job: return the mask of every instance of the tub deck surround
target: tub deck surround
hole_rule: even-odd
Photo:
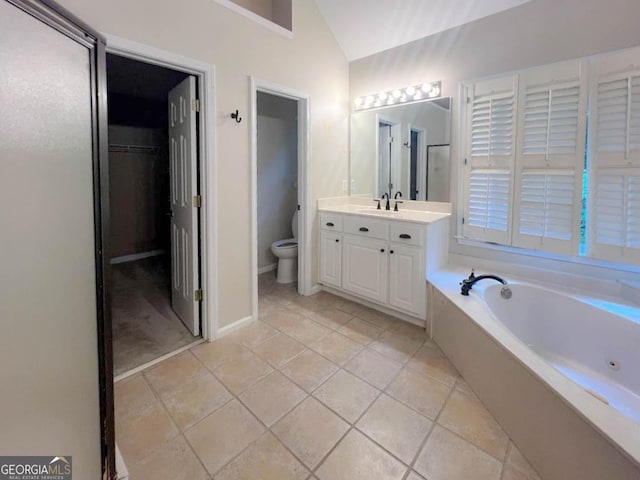
[[[425,274],[435,271],[447,262],[449,236],[448,232],[451,204],[409,201],[400,205],[400,211],[377,209],[375,199],[360,197],[340,197],[318,200],[320,260],[319,279],[325,290],[359,301],[388,313],[394,314],[404,320],[424,326],[427,311]]]
[[[616,448],[612,450],[622,452],[629,461],[630,469],[636,468],[638,476],[629,478],[640,478],[640,425],[611,406],[607,405],[556,369],[550,362],[537,353],[518,337],[504,324],[498,321],[484,299],[485,291],[495,290],[497,283],[488,280],[476,283],[468,298],[460,295],[459,281],[468,276],[471,265],[449,265],[437,272],[427,276],[435,297],[440,296],[439,307],[433,311],[430,319],[434,338],[473,387],[474,378],[466,378],[465,371],[473,368],[465,364],[465,356],[456,344],[464,335],[460,328],[473,332],[472,337],[484,332],[491,344],[496,344],[513,361],[522,367],[522,375],[528,377],[527,373],[533,374],[533,378],[548,390],[552,392],[592,427],[593,435],[601,434]],[[603,308],[606,314],[625,314],[629,326],[640,328],[639,311],[622,299],[611,296],[596,299],[574,281],[570,301],[581,302],[585,308]],[[516,289],[529,283],[521,277],[517,278],[498,270],[476,269],[476,274],[491,273],[502,276]],[[444,297],[458,310],[446,310],[452,314],[443,315],[442,306]],[[615,338],[610,335],[600,336],[599,340],[615,342]],[[615,290],[605,285],[602,290],[595,289],[591,291],[605,291],[610,294]],[[468,320],[465,324],[453,319],[461,316]],[[562,275],[556,273],[556,281],[559,285],[563,280]],[[510,432],[506,424],[502,426],[517,440],[517,434]],[[593,288],[594,280],[588,279],[585,284]],[[556,286],[552,286],[547,292],[554,295]],[[541,308],[537,311],[540,316],[544,299],[540,298]],[[573,343],[578,335],[567,340]],[[624,338],[620,343],[620,348],[624,348]],[[533,287],[540,288],[540,294],[544,293],[545,288]],[[477,354],[487,354],[485,349]],[[627,357],[634,353],[625,351]],[[533,451],[532,462],[537,457]],[[540,319],[541,325],[548,319]],[[479,393],[481,400],[485,401],[483,395]],[[497,416],[500,421],[499,412],[493,412]],[[505,317],[506,324],[511,321]],[[538,278],[545,277],[543,272]],[[569,290],[565,287],[557,290]],[[494,373],[484,373],[488,376]],[[515,293],[513,299],[517,301]]]

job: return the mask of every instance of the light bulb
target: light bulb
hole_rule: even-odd
[[[411,86],[409,88],[408,86],[405,90],[406,95],[411,96],[413,96],[415,93],[415,88]]]
[[[355,106],[358,108],[362,106],[364,101],[362,97],[357,97],[355,100]]]
[[[402,92],[399,90],[397,89],[393,91],[392,94],[394,98],[398,99],[402,96]]]
[[[374,97],[370,95],[371,96],[367,96],[365,100],[365,106],[367,106],[371,105],[374,101]]]
[[[432,89],[432,85],[429,83],[424,83],[421,87],[422,92],[429,94],[430,93]]]
[[[436,97],[440,95],[440,88],[438,87],[434,87],[430,94],[431,97]]]
[[[379,92],[378,99],[381,101],[385,101],[387,99],[388,95],[386,92],[381,92],[380,94]]]

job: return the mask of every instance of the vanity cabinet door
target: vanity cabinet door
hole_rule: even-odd
[[[320,236],[320,282],[326,285],[340,288],[342,285],[342,235],[327,231],[321,231]]]
[[[388,275],[388,243],[383,241],[355,236],[343,235],[343,289],[358,295],[383,303],[387,303]]]
[[[423,316],[423,304],[426,293],[426,283],[423,272],[423,255],[420,248],[396,244],[391,243],[389,249],[389,304],[395,307],[412,313],[422,318]]]

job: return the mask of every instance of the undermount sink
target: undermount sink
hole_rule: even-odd
[[[375,208],[364,208],[357,210],[357,213],[373,215],[388,216],[392,216],[397,214],[399,212],[396,212],[392,210],[385,210],[381,209],[379,210]]]

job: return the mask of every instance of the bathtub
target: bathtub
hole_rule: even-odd
[[[562,479],[599,480],[640,479],[640,309],[613,301],[580,294],[570,294],[505,277],[509,281],[510,298],[503,298],[501,285],[488,279],[478,282],[467,297],[460,295],[459,281],[468,275],[468,268],[448,267],[429,277],[428,302],[430,333],[460,373],[545,480]]]
[[[508,286],[512,297],[506,299],[501,295],[502,285],[496,284],[487,287],[484,291],[484,299],[495,318],[520,340],[557,370],[585,389],[590,394],[634,421],[640,423],[640,309],[590,298],[574,297],[538,286],[525,284],[512,284]]]

